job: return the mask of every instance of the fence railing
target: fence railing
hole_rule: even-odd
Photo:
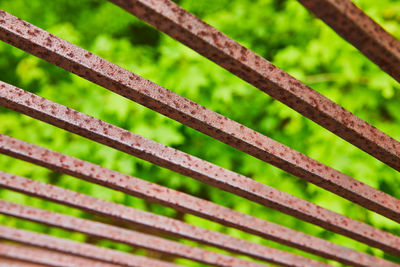
[[[251,129],[122,68],[6,12],[0,11],[0,39],[10,44],[210,136],[270,164],[397,222],[400,222],[400,200],[365,184]],[[0,105],[208,184],[382,250],[396,256],[400,256],[400,237],[339,214],[183,152],[156,142],[0,81]],[[110,0],[118,5],[223,67],[229,71],[400,172],[400,143],[317,92],[168,0]],[[308,252],[352,266],[399,266],[394,263],[224,207],[202,199],[130,176],[4,135],[0,133],[0,152],[19,159],[157,203]],[[149,213],[22,177],[0,172],[0,187],[69,206],[153,231],[195,241],[256,259],[284,266],[329,266],[322,262],[191,225],[178,220]],[[7,202],[0,200],[0,213],[7,215],[119,242],[215,266],[265,266],[258,262],[227,255],[119,227]],[[40,248],[0,244],[0,256],[58,267],[54,259],[82,266],[171,266],[175,264],[17,229],[0,226],[0,238]],[[384,70],[398,80],[400,76],[400,43],[349,1],[317,0],[299,0],[307,7]]]

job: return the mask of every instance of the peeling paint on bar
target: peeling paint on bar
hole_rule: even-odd
[[[172,148],[162,145],[105,122],[89,116],[0,81],[0,104],[7,107],[72,132],[159,165],[244,197],[333,231],[347,236],[395,255],[400,255],[400,238],[365,224],[326,209],[243,176]],[[190,212],[205,217],[206,212],[200,213],[202,207],[197,206]],[[229,222],[231,214],[222,213],[218,220]],[[180,199],[175,197],[166,202],[173,202],[178,207],[182,204]],[[99,178],[103,176],[91,169],[91,177]],[[127,184],[118,187],[127,192]],[[66,158],[62,156],[60,160],[62,166]],[[29,158],[32,152],[28,152],[25,158]],[[114,181],[109,187],[116,188]],[[48,154],[42,155],[49,160]],[[72,166],[78,163],[72,162]],[[36,159],[35,163],[40,164]],[[129,190],[138,191],[133,189]]]
[[[170,263],[122,252],[116,250],[108,249],[85,243],[81,243],[66,239],[19,229],[3,226],[0,225],[0,238],[28,245],[50,250],[54,250],[59,252],[106,262],[114,265],[132,267],[170,267],[177,266],[176,264]]]
[[[350,0],[298,0],[303,5],[315,15],[321,19],[346,40],[354,46],[367,57],[400,83],[400,42],[367,15]],[[379,6],[379,1],[375,3]]]
[[[155,251],[176,257],[179,257],[215,266],[220,266],[229,267],[234,266],[265,267],[266,265],[206,250],[196,247],[185,245],[177,242],[146,234],[98,222],[83,219],[45,210],[0,200],[0,214],[11,216],[47,225],[81,233],[118,242],[137,247]]]
[[[120,221],[142,226],[149,230],[159,232],[189,239],[224,249],[235,253],[239,253],[247,256],[274,263],[284,266],[302,267],[315,266],[331,266],[320,262],[309,259],[293,254],[264,246],[198,227],[177,220],[128,207],[123,205],[99,199],[56,186],[43,183],[6,173],[0,171],[0,187],[5,188],[73,207],[103,216],[108,216]],[[370,257],[375,261],[369,263],[381,264],[385,262],[377,258]],[[1,236],[1,227],[0,225],[0,238]],[[156,266],[154,265],[145,265],[148,266]]]

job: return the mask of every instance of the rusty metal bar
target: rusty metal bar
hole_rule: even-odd
[[[79,257],[69,255],[61,253],[37,248],[18,245],[13,245],[4,243],[0,243],[0,256],[21,261],[31,262],[29,263],[43,264],[47,266],[62,267],[121,267],[121,265],[116,265]]]
[[[341,36],[357,48],[367,57],[395,79],[400,82],[400,42],[367,15],[350,0],[299,0],[299,2],[315,15],[327,24]]]
[[[59,172],[74,176],[78,178],[109,187],[140,198],[167,206],[183,212],[192,214],[232,227],[290,246],[327,258],[336,260],[342,263],[357,266],[369,266],[377,265],[376,259],[369,255],[351,250],[330,242],[269,222],[238,212],[199,198],[130,176],[63,154],[56,152],[4,135],[0,134],[0,153],[24,160],[50,169]],[[384,232],[370,227],[365,227],[356,224],[354,229],[349,230],[359,229],[360,233],[364,232],[370,236],[375,236],[379,239],[392,240],[391,236]],[[400,244],[400,242],[389,242],[393,245]],[[370,239],[369,243],[373,244],[377,242]],[[129,215],[125,214],[124,219],[128,219]],[[338,220],[342,218],[332,217]],[[214,239],[207,237],[210,241]]]
[[[66,239],[19,229],[3,226],[0,225],[0,238],[28,245],[39,247],[44,249],[53,250],[63,253],[69,254],[108,263],[131,267],[146,267],[150,266],[155,267],[172,267],[177,265],[175,264],[126,253],[89,244],[77,242]]]
[[[0,257],[0,267],[46,267],[45,265],[39,264],[30,263],[17,260],[13,259],[3,258],[5,257]]]
[[[119,221],[127,222],[133,224],[143,226],[150,230],[185,238],[221,248],[226,250],[284,266],[331,266],[318,261],[316,261],[286,252],[257,244],[253,243],[216,232],[193,226],[183,222],[147,212],[131,208],[126,206],[103,200],[62,188],[6,173],[0,171],[0,187],[5,188],[73,207],[103,216],[111,217]],[[383,260],[377,258],[371,257],[375,264],[382,264]],[[0,228],[0,238],[1,236],[1,226]],[[153,265],[144,265],[147,266],[155,266]]]
[[[301,219],[320,226],[337,233],[342,234],[375,247],[379,248],[389,253],[400,256],[400,238],[342,215],[336,213],[253,180],[249,178],[220,167],[175,149],[168,147],[92,117],[2,82],[0,82],[0,105],[4,106],[77,134],[164,167],[241,196]],[[388,205],[396,206],[399,200],[387,196]],[[354,182],[355,186],[361,187],[359,182]],[[93,174],[96,178],[101,175]],[[376,190],[372,188],[370,194]],[[177,203],[179,207],[179,201],[174,199]],[[117,187],[114,181],[113,186]],[[199,213],[193,210],[194,214]]]
[[[109,89],[209,135],[274,165],[290,173],[306,180],[393,220],[400,222],[400,200],[362,183],[334,169],[329,167],[252,130],[155,84],[126,70],[65,41],[3,11],[0,16],[0,39],[68,70]],[[242,181],[231,179],[229,186],[225,181],[212,184],[263,204],[258,195],[258,189],[244,190]],[[175,169],[185,174],[199,171],[204,181],[204,172],[210,173],[199,166],[192,165],[180,158],[176,159],[173,154],[169,159],[156,159],[152,162],[158,164],[171,166],[171,161],[175,159]],[[383,142],[394,149],[400,148],[399,143],[376,130],[374,133],[378,143]],[[146,153],[139,143],[130,143],[129,148],[130,154],[135,149],[139,157],[154,157],[153,152]],[[101,135],[98,141],[102,142],[104,134],[108,133],[108,129],[101,129]],[[217,181],[224,177],[218,177],[218,173],[211,173]],[[125,132],[126,136],[122,136],[122,141],[129,138],[130,132]],[[164,158],[163,148],[156,144],[160,149],[160,156]],[[370,133],[367,126],[361,124],[366,127],[362,133]],[[178,151],[164,148],[172,153],[178,153]],[[400,165],[400,157],[396,162]],[[57,110],[49,111],[56,114]],[[342,115],[336,114],[337,119]]]
[[[228,37],[175,4],[169,0],[109,0],[198,52],[239,77],[339,136],[400,172],[400,143],[386,134],[374,127],[272,64],[268,61]],[[213,123],[206,119],[216,117],[215,113],[210,117],[206,111],[200,112],[201,116],[189,116],[190,111],[198,112],[198,108],[178,109],[186,113],[187,119],[177,120],[258,158],[305,179],[309,176],[309,181],[317,180],[321,177],[325,178],[327,188],[333,182],[329,175],[342,175],[333,171],[318,171],[319,167],[313,169],[306,166],[318,166],[316,161],[311,160],[247,128],[240,130],[239,125],[230,121],[217,120]],[[124,92],[121,94],[131,99],[135,98],[132,92]],[[204,125],[190,121],[190,117],[202,120]],[[217,132],[213,129],[207,129],[208,123],[223,132]],[[94,79],[86,78],[104,86],[97,77]],[[111,75],[116,80],[127,75]],[[32,39],[31,35],[21,34],[25,39]],[[83,71],[78,69],[74,71],[84,77]],[[15,37],[4,38],[16,42]],[[170,106],[176,108],[171,99]],[[150,95],[154,95],[153,90],[149,89]],[[43,49],[42,42],[36,42]],[[71,67],[61,66],[71,71]],[[48,54],[39,57],[48,58]],[[42,35],[43,40],[48,36]],[[187,103],[178,101],[182,105]],[[51,62],[55,60],[46,59]]]
[[[7,215],[43,224],[81,233],[118,242],[123,243],[137,247],[147,249],[176,257],[179,257],[215,266],[244,266],[265,267],[264,264],[253,262],[203,249],[182,244],[177,242],[146,234],[98,222],[87,220],[66,215],[49,211],[13,203],[0,200],[0,214]]]
[[[0,22],[1,24],[1,20]]]

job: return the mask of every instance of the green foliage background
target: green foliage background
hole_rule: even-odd
[[[365,183],[400,198],[400,174],[334,135],[167,36],[159,32],[105,0],[56,1],[34,0],[0,0],[0,8],[159,84],[341,171]],[[180,0],[180,5],[365,120],[373,124],[396,139],[400,141],[400,85],[387,75],[294,0],[217,0]],[[399,225],[256,159],[89,82],[4,43],[0,43],[0,79],[14,85],[164,144],[181,150],[337,212],[398,235],[400,231]],[[381,257],[398,260],[378,250],[230,194],[96,143],[1,107],[0,112],[0,132],[30,142],[203,198],[239,211]],[[230,234],[238,237],[312,257],[305,253],[229,228],[166,208],[24,162],[0,155],[0,170],[54,184],[97,197],[180,219],[192,224]],[[396,37],[400,38],[400,2],[396,0],[358,0],[357,4]],[[4,224],[94,243],[135,253],[149,255],[146,251],[136,250],[124,245],[85,236],[2,216],[0,220]],[[0,198],[86,218],[108,221],[83,212],[1,189]],[[199,265],[182,259],[175,262],[195,266]]]

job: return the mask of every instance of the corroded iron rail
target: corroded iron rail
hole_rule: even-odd
[[[114,241],[141,248],[147,249],[176,257],[179,257],[215,266],[224,266],[228,267],[235,266],[244,266],[265,267],[264,264],[253,262],[203,249],[182,244],[177,242],[146,234],[98,222],[78,218],[58,213],[13,203],[0,200],[0,214],[11,216],[43,224],[89,235]]]
[[[400,83],[400,42],[367,15],[349,0],[299,0],[305,7],[322,20],[346,40],[357,48],[367,57]]]
[[[178,265],[144,257],[104,248],[89,244],[77,242],[66,239],[33,232],[4,226],[0,226],[0,238],[16,242],[23,244],[73,255],[87,258],[113,264],[117,264],[118,266],[137,267],[173,267]],[[89,265],[84,266],[89,267]]]
[[[0,267],[43,267],[43,265],[36,264],[34,263],[30,263],[22,261],[15,259],[11,259],[3,257],[0,256]]]
[[[273,140],[240,124],[195,103],[101,58],[89,52],[28,23],[3,11],[0,15],[0,39],[85,78],[121,95],[133,100],[158,112],[185,124],[274,165],[290,173],[306,180],[375,212],[400,223],[400,200],[371,187]],[[219,181],[211,184],[265,205],[265,196],[258,196],[258,188],[244,188],[241,179],[231,179],[229,183]],[[197,172],[196,176],[200,176],[204,180],[213,175],[214,180],[222,180],[218,173],[203,169],[200,165],[193,165],[184,160],[179,159],[175,167],[180,172],[184,174]],[[373,133],[378,143],[383,142],[392,149],[400,148],[400,143],[376,130],[370,132],[368,124],[361,124],[364,128],[363,133]],[[168,162],[160,158],[165,157],[164,149],[158,145],[160,157],[150,162],[163,166],[170,165],[174,155],[170,155]],[[146,153],[140,143],[131,143],[129,148],[130,154],[134,150],[143,157]],[[126,136],[122,136],[122,142],[129,138],[131,132],[125,132]],[[108,133],[108,129],[101,129],[101,136]],[[396,164],[400,164],[400,158],[395,159]],[[99,143],[104,138],[99,136]],[[343,116],[338,113],[335,118]],[[155,157],[150,153],[147,157]],[[51,113],[58,113],[54,109]],[[174,149],[174,153],[180,153]]]
[[[24,261],[37,264],[43,264],[47,266],[68,267],[85,267],[89,266],[94,267],[123,267],[120,265],[112,264],[73,256],[65,254],[47,250],[24,246],[18,245],[13,245],[4,243],[0,243],[0,256],[21,261]]]
[[[361,149],[400,172],[400,143],[386,134],[374,127],[272,64],[271,63],[204,22],[169,0],[109,0],[174,38],[266,93]],[[307,160],[298,154],[284,148],[276,150],[267,148],[274,144],[245,129],[242,134],[231,134],[236,127],[232,127],[231,133],[226,135],[224,131],[218,133],[220,138],[215,137],[212,130],[200,129],[205,126],[190,125],[190,126],[256,157],[275,165],[285,170],[303,178],[317,176],[330,177],[323,172],[310,172],[310,168],[305,168],[305,164],[319,168],[315,161],[302,164]],[[241,140],[247,136],[249,140]],[[284,152],[283,157],[278,152]],[[305,171],[309,172],[306,176]]]
[[[198,227],[193,226],[183,222],[147,212],[131,208],[126,206],[103,200],[62,188],[6,173],[0,171],[0,187],[1,187],[66,205],[100,215],[110,217],[119,221],[142,226],[149,230],[159,232],[189,239],[217,247],[231,252],[238,253],[254,258],[278,264],[282,266],[331,266],[320,262],[286,252],[271,248]],[[370,264],[382,265],[385,261],[372,257],[367,257],[371,259]],[[1,236],[1,227],[0,225],[0,238]],[[149,264],[148,266],[155,266]]]
[[[327,258],[336,260],[342,263],[357,266],[366,266],[377,265],[377,259],[369,255],[348,249],[327,241],[254,217],[223,207],[208,201],[130,176],[63,154],[34,145],[0,134],[0,152],[50,169],[59,172],[112,188],[143,199],[170,207],[183,212],[192,214],[232,227],[290,246]],[[384,231],[367,231],[371,235],[390,240]],[[200,239],[195,239],[194,232],[191,237],[176,230],[176,234],[202,243]],[[278,261],[277,255],[270,254],[264,257],[271,257],[271,261]],[[123,218],[129,221],[133,220],[128,214],[124,214]],[[209,241],[214,240],[208,236]],[[356,226],[356,228],[364,229]]]
[[[195,129],[223,142],[395,221],[400,222],[400,200],[364,184],[238,123],[193,102],[5,12],[0,10],[0,39]],[[7,84],[0,81],[0,104],[9,108],[198,180],[383,250],[400,257],[400,237],[391,234],[333,212],[187,154],[155,142]],[[109,0],[187,45],[211,60],[400,172],[400,143],[286,73],[168,0]],[[343,247],[194,197],[15,139],[0,134],[0,152],[36,164],[186,212],[321,256],[355,266],[399,266],[394,263]],[[0,187],[63,204],[128,223],[143,226],[150,230],[192,240],[258,259],[286,266],[329,266],[323,263],[198,227],[176,220],[95,198],[55,186],[0,172]],[[0,200],[0,213],[48,225],[62,228],[216,266],[265,266],[261,264],[109,225],[6,202]],[[400,76],[400,43],[348,0],[298,0],[308,8],[398,81]],[[52,254],[47,250],[32,249],[30,263],[41,263],[40,254],[51,266],[60,257],[59,265],[68,266],[75,260],[75,266],[130,266],[142,261],[141,266],[176,266],[172,264],[26,231],[0,226],[0,238],[70,254]],[[0,244],[0,257],[8,257],[26,261],[29,256],[21,255],[27,247]]]
[[[354,239],[376,247],[394,255],[400,255],[400,238],[355,220],[328,210],[316,205],[253,180],[249,178],[220,167],[175,149],[168,147],[92,117],[0,81],[0,104],[6,107],[90,139],[151,162],[161,166],[191,177],[280,211],[320,226],[337,233],[345,235]]]

